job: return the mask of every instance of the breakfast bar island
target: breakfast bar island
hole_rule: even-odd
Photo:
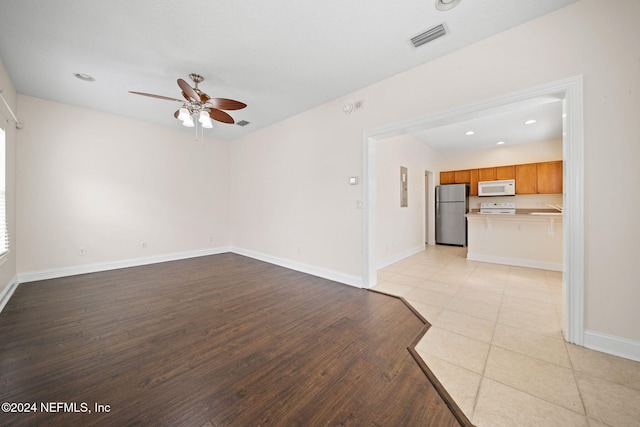
[[[563,270],[563,255],[562,251],[563,239],[563,217],[561,212],[540,211],[536,212],[519,211],[514,214],[485,214],[476,212],[467,214],[468,250],[466,259],[485,262],[559,271]]]

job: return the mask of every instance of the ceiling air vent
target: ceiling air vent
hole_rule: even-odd
[[[245,120],[242,120],[236,123],[239,126],[245,126],[249,124],[251,122],[249,122]]]
[[[420,47],[421,46],[447,34],[444,24],[440,24],[421,33],[411,38],[410,41],[414,48]]]

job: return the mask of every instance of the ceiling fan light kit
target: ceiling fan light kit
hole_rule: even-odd
[[[184,107],[183,107],[178,110],[179,112],[178,116],[178,120],[185,121],[190,115],[188,110]]]
[[[188,127],[194,127],[195,125],[195,124],[192,117],[191,116],[187,116],[183,121],[183,126]]]
[[[201,111],[200,114],[199,121],[201,124],[203,128],[213,128],[213,126],[209,116],[207,112],[205,111]]]
[[[140,92],[130,91],[130,93],[162,99],[180,102],[184,105],[174,113],[174,117],[182,122],[183,126],[188,127],[196,127],[196,123],[193,118],[197,116],[197,123],[199,123],[201,128],[214,128],[211,119],[219,122],[231,124],[235,123],[234,119],[227,113],[222,110],[237,110],[245,108],[246,104],[234,100],[223,98],[212,98],[198,88],[198,84],[205,80],[200,74],[190,73],[189,77],[194,83],[195,87],[190,86],[185,80],[181,79],[177,80],[178,85],[182,91],[183,100],[159,95]]]

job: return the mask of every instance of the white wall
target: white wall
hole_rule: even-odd
[[[234,142],[231,156],[241,172],[233,175],[234,242],[243,247],[285,258],[300,259],[320,267],[356,275],[361,274],[362,228],[360,212],[353,207],[362,194],[346,184],[348,174],[360,174],[363,161],[362,133],[525,90],[578,75],[584,75],[585,210],[586,329],[640,342],[640,311],[635,307],[640,296],[635,265],[640,229],[635,224],[635,216],[640,210],[640,198],[629,194],[626,185],[611,187],[609,181],[628,183],[640,182],[640,168],[635,167],[640,154],[638,139],[640,132],[640,65],[637,41],[640,37],[640,1],[621,0],[612,8],[609,3],[596,0],[583,0],[570,6],[348,95]],[[354,99],[364,99],[365,109],[347,116],[341,110],[343,104]],[[606,201],[625,200],[626,207],[612,220],[610,208],[603,201],[603,194],[609,195]],[[302,238],[302,254],[296,254],[296,246]]]
[[[16,131],[15,123],[5,105],[0,100],[0,119],[2,122],[2,126],[5,131],[5,148],[6,170],[5,174],[6,182],[6,198],[8,229],[11,241],[9,251],[0,265],[0,310],[2,307],[3,299],[2,297],[16,281],[16,220],[14,207],[16,198],[15,193],[15,165]],[[16,91],[0,58],[0,89],[2,89],[2,94],[15,113],[17,111],[16,104]]]
[[[433,172],[436,168],[439,161],[439,154],[423,143],[408,134],[377,141],[377,175],[378,181],[377,190],[377,232],[376,236],[377,260],[379,266],[387,265],[423,248],[425,243],[425,210],[429,204],[425,197],[425,171]],[[400,207],[400,166],[406,167],[408,174],[408,207]],[[434,180],[430,180],[430,187],[434,186]]]
[[[446,151],[441,153],[441,160],[439,165],[442,171],[467,169],[488,167],[520,164],[542,162],[547,161],[562,160],[563,155],[562,138],[542,141],[520,144],[498,146],[490,148],[476,150],[454,151]]]
[[[231,155],[233,163],[231,204],[233,208],[234,230],[233,245],[240,250],[258,256],[268,256],[270,260],[299,265],[311,265],[329,275],[339,272],[345,281],[352,282],[361,274],[362,209],[357,207],[357,201],[362,200],[361,185],[349,185],[349,176],[361,176],[361,125],[357,124],[363,115],[346,115],[332,103],[289,119],[233,142],[231,146]]]
[[[18,272],[23,273],[60,269],[201,250],[230,245],[229,192],[229,144],[205,137],[204,143],[195,143],[193,134],[124,118],[20,95],[18,99],[18,108],[25,128],[18,132],[17,194],[18,236]],[[80,247],[86,248],[86,255],[79,256]]]

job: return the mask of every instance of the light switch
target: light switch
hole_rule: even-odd
[[[357,185],[359,182],[359,177],[357,176],[353,176],[349,177],[349,184],[352,185]]]

